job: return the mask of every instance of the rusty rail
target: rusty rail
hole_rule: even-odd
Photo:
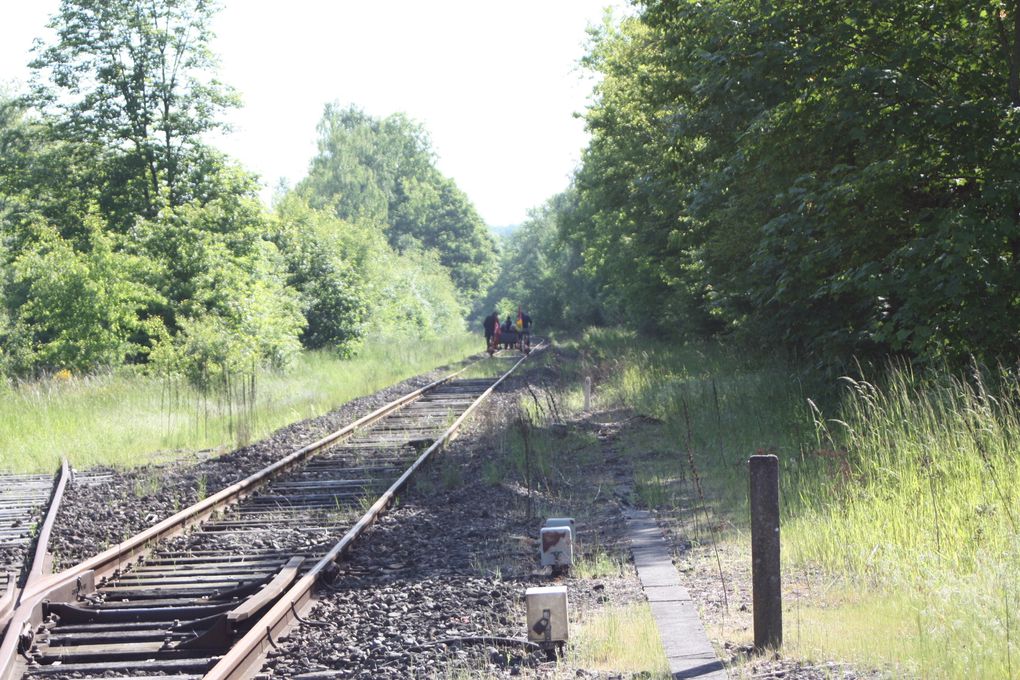
[[[162,521],[137,535],[85,561],[58,574],[37,573],[22,591],[9,621],[0,649],[0,680],[12,680],[20,676],[19,652],[31,639],[32,632],[42,621],[42,605],[44,601],[57,602],[73,599],[77,595],[94,591],[96,582],[113,575],[139,557],[149,552],[154,545],[161,540],[179,535],[213,515],[253,494],[276,477],[305,461],[318,451],[354,434],[460,375],[465,367],[387,404],[346,426],[297,450],[273,464]],[[47,533],[53,522],[48,520]]]
[[[284,634],[309,612],[315,601],[314,587],[322,577],[330,571],[334,563],[349,549],[352,544],[389,506],[408,481],[436,452],[441,450],[457,436],[460,427],[466,419],[529,355],[525,355],[478,397],[434,443],[426,449],[404,473],[379,498],[359,520],[318,563],[281,597],[277,602],[230,650],[218,663],[203,676],[205,680],[241,680],[254,677],[259,670],[269,650],[275,645],[274,638]],[[533,351],[540,351],[545,345],[537,345]]]
[[[22,569],[10,571],[7,575],[8,587],[0,598],[0,630],[5,630],[26,589],[32,586],[39,577],[48,573],[51,563],[49,551],[49,539],[70,475],[70,471],[66,459],[62,459],[61,466],[56,476],[56,481],[51,484],[47,510],[35,538],[36,547],[31,559],[22,565]],[[14,480],[12,488],[16,493],[24,494],[24,490],[18,488],[18,482]],[[25,573],[25,583],[19,587],[18,580],[23,569]],[[26,508],[25,520],[35,511]],[[38,488],[38,484],[33,480],[32,485]],[[7,479],[18,480],[15,476]]]
[[[68,461],[63,457],[59,477],[49,504],[46,515],[36,539],[36,548],[31,563],[27,572],[26,580],[22,592],[17,599],[20,604],[22,594],[34,586],[37,581],[51,573],[52,567],[52,555],[49,550],[49,541],[67,485],[71,477]]]

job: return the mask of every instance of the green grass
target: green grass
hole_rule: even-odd
[[[0,385],[0,469],[19,471],[51,471],[65,455],[79,469],[101,464],[129,466],[177,458],[198,450],[224,450],[253,441],[288,423],[319,415],[349,400],[373,392],[411,376],[463,358],[478,351],[479,338],[466,334],[456,337],[413,343],[384,340],[369,341],[360,356],[345,361],[325,352],[304,353],[287,372],[260,374],[256,387],[257,400],[253,407],[243,408],[205,397],[181,384],[170,385],[156,377],[122,371],[96,376],[55,378],[13,385]]]
[[[625,408],[662,420],[662,427],[644,441],[624,441],[622,449],[646,453],[635,467],[636,502],[680,515],[696,491],[692,478],[696,470],[705,488],[711,522],[702,522],[702,540],[745,541],[748,519],[746,458],[756,452],[776,453],[781,460],[782,542],[786,582],[812,594],[801,599],[787,593],[786,651],[810,658],[846,660],[933,678],[1020,678],[1020,473],[1016,463],[1020,431],[1020,383],[1014,371],[980,370],[959,377],[940,370],[917,376],[906,367],[890,366],[872,381],[803,379],[779,361],[757,363],[719,347],[674,346],[606,330],[589,332],[570,348],[578,352],[573,378],[579,386],[585,374],[594,375],[598,408]]]
[[[662,647],[660,635],[648,604],[644,602],[617,607],[610,607],[593,612],[584,618],[571,634],[571,640],[567,648],[568,660],[575,667],[599,671],[643,673],[642,678],[670,678],[668,662]]]
[[[575,546],[575,559],[571,569],[572,575],[580,579],[596,579],[620,576],[624,570],[623,562],[617,557],[611,554],[600,544],[596,544],[582,551],[580,546]]]

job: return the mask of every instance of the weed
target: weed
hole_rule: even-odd
[[[440,471],[441,483],[444,489],[451,490],[458,488],[463,485],[463,471],[460,465],[445,459]]]
[[[136,478],[134,485],[134,493],[136,497],[141,498],[156,495],[162,487],[162,478],[157,472],[149,471],[143,476]]]
[[[644,672],[650,674],[644,677],[665,679],[670,677],[668,664],[650,607],[646,602],[617,607],[611,607],[597,611],[589,616],[576,627],[566,651],[571,665],[580,668],[618,672]]]
[[[257,392],[251,382],[237,381],[237,399],[211,400],[179,381],[143,374],[130,368],[88,376],[75,376],[4,385],[0,394],[0,467],[17,472],[50,470],[64,454],[76,468],[83,469],[102,464],[132,466],[148,463],[161,452],[170,452],[170,459],[200,449],[229,448],[261,437],[284,424],[321,414],[342,403],[446,363],[463,358],[476,350],[477,336],[466,335],[414,343],[382,338],[371,339],[358,357],[344,361],[327,352],[304,352],[287,372],[260,372]]]
[[[491,460],[487,460],[483,465],[482,474],[482,480],[487,484],[493,486],[500,484],[503,480],[506,472],[504,467]]]
[[[623,570],[623,563],[621,559],[609,554],[601,544],[596,543],[575,561],[571,568],[573,575],[581,579],[595,579],[619,576]]]
[[[936,678],[1017,677],[1019,648],[1016,629],[1020,600],[1020,471],[1013,460],[1020,437],[1020,379],[1015,370],[975,367],[965,376],[936,371],[919,374],[909,366],[891,365],[871,381],[858,375],[835,381],[812,380],[778,362],[756,364],[721,347],[670,346],[612,330],[588,331],[577,344],[587,365],[568,368],[578,386],[586,370],[596,377],[601,407],[627,409],[662,422],[659,436],[667,442],[683,442],[688,472],[699,471],[705,500],[688,518],[701,524],[691,542],[745,541],[748,522],[746,457],[755,452],[776,453],[781,461],[782,545],[786,573],[802,574],[811,597],[789,599],[797,608],[787,620],[798,621],[798,635],[787,637],[788,651],[812,658],[834,658],[893,669],[894,673]],[[681,504],[700,495],[686,484],[679,454],[672,459],[649,457],[635,463],[636,495],[642,504],[678,513]],[[656,442],[625,442],[624,450],[649,450]]]

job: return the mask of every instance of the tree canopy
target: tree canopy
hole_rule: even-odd
[[[363,220],[381,226],[391,246],[401,252],[421,250],[435,252],[441,264],[449,270],[464,303],[478,299],[495,277],[495,245],[492,235],[464,193],[435,167],[435,156],[425,128],[399,113],[377,120],[355,107],[342,108],[336,104],[328,104],[319,126],[318,154],[312,159],[308,175],[296,189],[314,207],[332,209],[339,218],[350,221]]]
[[[602,76],[585,119],[592,136],[575,179],[576,205],[560,219],[563,239],[581,249],[585,268],[601,280],[598,301],[607,317],[678,337],[711,334],[732,334],[755,346],[783,347],[823,364],[899,352],[922,360],[1015,357],[1020,339],[1020,204],[1017,101],[1020,94],[1020,8],[1016,3],[816,2],[766,3],[732,0],[691,3],[644,0],[635,16],[595,28],[585,65]]]
[[[50,23],[57,37],[36,47],[32,91],[0,101],[0,375],[24,375],[61,369],[83,372],[133,363],[166,375],[183,376],[203,389],[228,389],[237,376],[251,376],[262,367],[282,367],[301,347],[355,353],[366,334],[394,334],[428,337],[459,330],[468,301],[477,297],[493,277],[494,243],[468,199],[437,170],[425,130],[399,113],[378,122],[355,110],[329,107],[320,129],[320,152],[299,190],[283,196],[272,212],[259,201],[255,177],[204,141],[206,133],[223,127],[222,111],[238,102],[232,89],[216,80],[210,28],[218,4],[205,0],[63,0]]]

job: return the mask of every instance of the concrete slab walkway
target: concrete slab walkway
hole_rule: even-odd
[[[682,583],[672,562],[669,548],[654,518],[647,511],[627,510],[625,515],[631,537],[632,551],[637,573],[652,610],[670,666],[673,679],[726,680],[727,674],[708,639],[699,617],[697,606]]]

